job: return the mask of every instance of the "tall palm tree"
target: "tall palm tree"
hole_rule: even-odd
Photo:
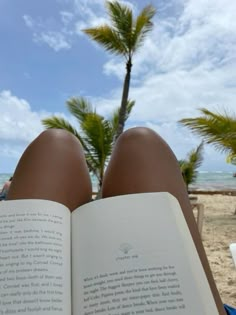
[[[92,172],[96,177],[100,188],[102,184],[105,167],[108,160],[111,154],[114,136],[114,133],[117,127],[117,109],[112,115],[111,119],[106,119],[97,113],[89,101],[84,98],[72,98],[67,101],[67,107],[70,112],[76,119],[79,125],[79,131],[75,128],[67,121],[63,117],[53,116],[42,120],[43,125],[48,129],[51,128],[64,129],[70,132],[78,138],[82,145],[84,150],[87,163],[90,172]],[[134,101],[129,101],[126,113],[125,120],[127,120],[134,105]]]
[[[97,27],[84,29],[83,31],[91,38],[101,45],[107,50],[117,55],[120,55],[124,57],[126,61],[126,75],[124,80],[122,98],[119,113],[118,128],[115,137],[117,139],[124,129],[126,110],[128,99],[129,90],[133,55],[143,43],[146,36],[153,26],[152,19],[156,11],[154,7],[150,5],[146,6],[136,18],[134,18],[133,12],[128,6],[120,4],[118,1],[107,1],[106,5],[109,17],[111,22],[111,26],[106,24]]]
[[[226,111],[222,114],[218,113],[214,113],[210,111],[205,108],[201,108],[200,111],[203,115],[195,118],[187,118],[180,120],[181,124],[191,129],[195,133],[203,137],[204,142],[208,143],[213,144],[216,149],[222,152],[227,152],[227,162],[235,164],[236,160],[236,117],[231,114],[227,113]]]
[[[187,159],[181,160],[179,160],[179,163],[183,177],[184,180],[187,188],[187,190],[190,184],[195,182],[197,178],[197,168],[202,164],[203,158],[203,142],[201,142],[199,146],[188,153]]]

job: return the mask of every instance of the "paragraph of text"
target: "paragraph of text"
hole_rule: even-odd
[[[151,314],[166,311],[172,312],[175,310],[181,310],[185,309],[185,305],[178,277],[174,266],[157,266],[159,267],[154,267],[124,270],[117,272],[100,274],[92,277],[85,278],[83,284],[83,302],[83,314],[86,315],[102,314],[121,315],[128,315]]]

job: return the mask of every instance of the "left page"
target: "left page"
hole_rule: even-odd
[[[34,315],[60,315],[71,314],[71,285],[70,271],[71,267],[70,258],[70,211],[64,206],[55,202],[43,200],[18,200],[14,201],[0,201],[0,315],[11,314]]]

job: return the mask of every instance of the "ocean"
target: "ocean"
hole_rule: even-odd
[[[233,177],[233,173],[231,172],[223,172],[219,171],[215,172],[200,171],[199,170],[198,175],[196,182],[189,187],[190,189],[199,190],[204,190],[208,191],[213,190],[232,190],[236,189],[236,177]],[[0,174],[0,188],[2,187],[5,181],[9,179],[12,174]],[[97,191],[97,184],[96,179],[92,176],[93,191]]]
[[[199,171],[198,174],[197,179],[195,183],[190,185],[190,189],[199,190],[205,190],[209,191],[214,190],[236,190],[236,177],[233,176],[233,172],[227,172],[219,171],[213,172],[203,171]]]

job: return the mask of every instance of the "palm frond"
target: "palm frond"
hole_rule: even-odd
[[[199,146],[194,150],[191,151],[188,156],[189,160],[189,162],[190,162],[192,166],[193,164],[194,169],[197,169],[202,164],[203,160],[203,148],[204,142],[201,142]]]
[[[178,161],[180,168],[181,168],[186,161],[182,159],[180,160],[178,160]]]
[[[236,154],[234,153],[230,153],[226,158],[226,162],[231,164],[236,165]]]
[[[86,99],[82,98],[73,98],[67,101],[67,106],[72,115],[76,117],[79,123],[80,130],[79,132],[67,121],[63,118],[54,116],[42,120],[43,125],[48,129],[51,128],[63,129],[68,131],[77,137],[83,146],[87,164],[89,169],[97,178],[100,186],[101,185],[106,164],[111,154],[113,142],[113,126],[111,120],[107,120],[96,112],[96,111]],[[133,106],[134,101],[130,106]]]
[[[111,122],[114,135],[115,136],[118,127],[119,121],[119,117],[120,107],[118,107],[113,113],[111,118]],[[126,108],[125,123],[129,117],[132,110],[135,104],[135,101],[133,100],[128,100],[127,106]]]
[[[58,129],[62,129],[66,130],[74,135],[80,140],[81,140],[81,137],[75,128],[67,121],[63,118],[61,117],[51,116],[53,117],[43,119],[42,122],[43,126],[47,129],[51,129],[53,128]]]
[[[125,5],[121,5],[118,1],[107,1],[106,4],[112,25],[117,32],[120,32],[124,34],[131,31],[133,26],[132,22],[133,16],[132,11],[129,7]]]
[[[131,39],[133,24],[133,15],[132,11],[129,7],[125,5],[121,5],[118,1],[107,1],[106,4],[110,18],[114,31],[118,34],[119,34],[121,41],[123,42],[129,52],[132,49],[131,44]]]
[[[147,5],[138,16],[136,20],[136,23],[132,33],[132,42],[133,52],[134,52],[142,45],[144,40],[145,40],[147,33],[151,31],[153,27],[153,24],[152,19],[156,13],[156,9],[151,5]]]
[[[182,175],[187,186],[188,188],[189,184],[190,184],[195,182],[197,177],[197,168],[202,164],[203,160],[203,142],[201,142],[199,146],[195,149],[189,152],[189,153],[186,160],[180,160],[179,163],[181,169]]]
[[[86,115],[91,113],[95,111],[94,110],[90,102],[84,98],[82,97],[78,98],[73,98],[69,99],[66,103],[68,109],[71,114],[76,117],[79,123],[83,122],[84,118],[85,120]]]
[[[93,148],[92,150],[95,154],[96,156],[101,158],[102,155],[108,156],[111,152],[112,134],[112,130],[110,122],[107,120],[103,119],[95,114],[90,114],[86,119],[81,126],[82,129],[87,139],[87,143]]]
[[[201,111],[204,115],[196,118],[187,118],[180,120],[180,123],[187,127],[191,130],[196,134],[202,136],[205,142],[208,143],[213,144],[216,149],[223,152],[232,152],[236,153],[236,119],[228,114],[223,114],[214,113],[206,109],[202,108]]]
[[[91,154],[91,158],[89,162],[87,159],[87,165],[88,163],[89,170],[95,172],[96,168],[96,164],[95,161],[92,156],[91,152],[91,148],[89,147],[85,138],[79,134],[77,130],[67,121],[63,118],[61,117],[51,116],[53,117],[43,119],[42,122],[42,123],[46,129],[50,129],[54,128],[57,129],[61,129],[66,130],[76,136],[80,142],[84,150],[86,156],[90,156]]]
[[[112,129],[110,122],[106,120],[95,114],[89,114],[84,121],[81,127],[86,137],[87,144],[90,148],[90,154],[97,163],[97,167],[100,171],[100,177],[102,178],[104,171],[105,164],[107,160],[111,153],[113,136]]]
[[[117,55],[122,55],[127,56],[128,54],[128,50],[127,48],[121,39],[121,37],[119,33],[113,30],[110,26],[106,25],[102,25],[102,26],[91,28],[84,29],[83,32],[85,33],[91,38],[106,49],[107,50]]]

